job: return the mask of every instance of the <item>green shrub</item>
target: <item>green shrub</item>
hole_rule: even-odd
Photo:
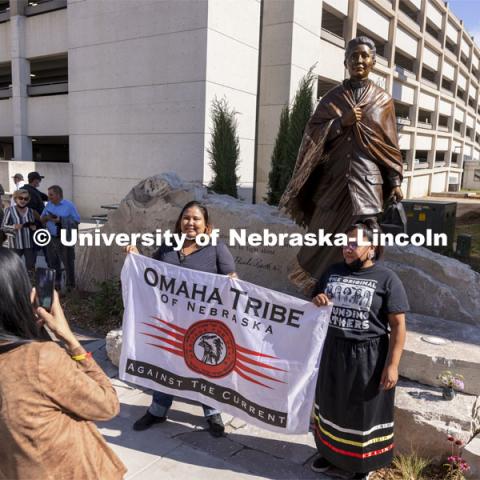
[[[122,318],[124,307],[123,305],[121,284],[119,280],[106,280],[97,284],[98,289],[89,300],[92,306],[94,319],[100,322],[113,317]]]
[[[230,109],[225,99],[219,100],[215,98],[212,103],[211,113],[212,117],[213,129],[212,137],[208,151],[210,158],[210,164],[213,171],[213,179],[210,185],[211,190],[217,193],[230,195],[236,198],[238,197],[237,188],[238,177],[236,173],[238,166],[240,149],[237,131],[236,112]]]

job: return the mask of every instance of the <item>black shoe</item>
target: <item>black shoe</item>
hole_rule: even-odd
[[[218,438],[222,436],[223,436],[225,428],[220,414],[214,414],[207,417],[206,416],[206,420],[209,425],[209,433],[214,437]]]
[[[324,457],[319,456],[312,462],[311,467],[312,471],[319,473],[324,472],[330,469],[332,465],[329,461],[324,458]]]
[[[167,418],[166,416],[160,417],[153,415],[147,410],[146,414],[136,421],[133,426],[133,430],[137,431],[141,431],[146,430],[155,424],[165,422]]]

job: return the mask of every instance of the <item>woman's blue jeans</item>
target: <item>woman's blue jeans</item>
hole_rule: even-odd
[[[173,400],[173,395],[167,394],[162,392],[154,391],[151,405],[148,410],[150,414],[155,416],[162,417],[166,416],[172,404]],[[202,404],[203,409],[205,417],[220,413],[219,411],[211,407]]]

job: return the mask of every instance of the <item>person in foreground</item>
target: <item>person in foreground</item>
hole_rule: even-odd
[[[370,472],[389,465],[393,459],[394,404],[395,386],[398,380],[398,368],[405,341],[405,313],[410,308],[403,285],[395,273],[380,263],[384,248],[371,245],[361,246],[356,243],[359,230],[365,242],[370,243],[373,237],[371,226],[366,222],[356,224],[347,231],[349,242],[343,249],[344,263],[335,264],[326,271],[317,284],[313,301],[318,307],[333,302],[333,308],[322,356],[316,390],[315,413],[315,438],[319,454],[311,468],[317,472],[327,471],[332,465],[353,474],[354,480],[367,480]]]
[[[18,255],[8,249],[0,248],[0,289],[2,295],[0,309],[0,479],[105,480],[122,479],[127,469],[108,446],[92,421],[107,421],[119,413],[119,404],[115,391],[108,378],[80,344],[71,331],[55,291],[51,314],[42,308],[33,308],[35,292],[31,287],[26,269]],[[43,326],[47,327],[63,342],[65,349],[52,341]]]
[[[184,206],[176,222],[175,233],[187,235],[183,248],[179,251],[175,251],[173,246],[162,246],[153,255],[154,259],[193,270],[232,276],[236,276],[234,259],[230,252],[225,244],[218,242],[216,246],[210,245],[199,247],[195,240],[198,235],[206,233],[210,234],[212,230],[209,220],[209,215],[206,207],[198,202],[192,201]],[[173,396],[169,394],[155,391],[153,395],[152,403],[145,415],[135,422],[133,429],[139,431],[149,429],[153,424],[166,422],[168,411],[173,401]],[[209,431],[213,437],[221,437],[224,432],[224,425],[219,411],[208,406],[202,405],[206,420],[209,425]],[[135,246],[130,246],[125,250],[129,253],[139,253]]]

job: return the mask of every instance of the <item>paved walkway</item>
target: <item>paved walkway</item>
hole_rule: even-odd
[[[227,435],[219,439],[214,438],[205,430],[206,426],[200,405],[184,401],[175,401],[170,411],[168,421],[143,432],[132,431],[133,422],[143,415],[151,400],[149,393],[120,381],[117,376],[119,370],[111,364],[106,355],[104,339],[97,340],[83,336],[81,340],[110,378],[116,389],[121,403],[121,412],[116,418],[108,422],[101,422],[97,425],[109,444],[129,469],[125,479],[145,480],[160,479],[191,480],[276,479],[280,480],[307,479],[325,480],[331,478],[311,471],[310,464],[316,452],[312,435],[284,435],[276,434],[248,425],[244,422],[223,414]]]

